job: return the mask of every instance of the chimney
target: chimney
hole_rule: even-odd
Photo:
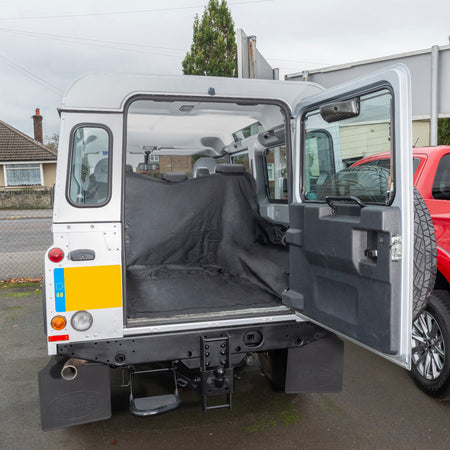
[[[33,120],[34,130],[34,139],[39,142],[43,144],[43,128],[42,124],[43,118],[40,114],[40,109],[36,107],[35,115],[32,116]]]

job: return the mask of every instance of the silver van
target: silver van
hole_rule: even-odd
[[[50,362],[39,374],[42,429],[46,430],[100,420],[111,416],[110,367],[122,371],[123,385],[130,390],[130,410],[139,417],[157,414],[180,406],[182,399],[178,386],[196,389],[204,411],[222,407],[231,408],[234,385],[244,369],[258,358],[274,386],[288,393],[330,392],[342,389],[343,337],[409,369],[413,299],[413,210],[410,97],[409,75],[406,67],[399,65],[327,91],[313,83],[202,77],[163,77],[111,74],[90,75],[75,82],[66,92],[60,109],[61,125],[54,201],[53,244],[45,256],[44,318]],[[139,397],[133,385],[140,376],[165,373],[173,386],[163,395]],[[391,152],[390,168],[350,168],[355,161],[382,151]]]

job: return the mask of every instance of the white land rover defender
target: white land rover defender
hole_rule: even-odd
[[[45,256],[44,316],[50,362],[39,374],[42,428],[46,430],[105,419],[111,416],[110,367],[123,371],[123,384],[130,389],[130,409],[136,415],[147,416],[170,410],[182,403],[177,385],[197,389],[205,410],[232,406],[232,393],[237,376],[258,355],[273,384],[288,393],[340,391],[342,383],[343,345],[339,334],[409,369],[413,302],[413,204],[409,77],[406,67],[399,65],[327,91],[313,83],[201,77],[162,77],[110,74],[88,76],[75,82],[65,95],[60,109],[61,125],[54,203],[53,244]],[[168,373],[174,385],[169,394],[137,398],[132,381],[142,373]],[[390,169],[374,167],[349,168],[358,159],[384,151],[391,151]],[[423,263],[428,271],[432,256]]]

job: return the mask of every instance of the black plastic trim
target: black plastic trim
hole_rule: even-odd
[[[189,360],[200,361],[201,351],[201,338],[229,337],[231,354],[243,354],[254,351],[266,351],[285,348],[298,347],[308,344],[330,333],[329,332],[309,322],[300,322],[290,321],[273,324],[207,329],[179,332],[140,335],[114,339],[58,344],[57,349],[59,355],[99,362],[115,366],[179,360]],[[262,335],[261,343],[256,346],[244,344],[244,337],[247,333],[257,331]],[[115,357],[121,354],[120,363]]]

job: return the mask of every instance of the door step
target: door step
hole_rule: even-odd
[[[170,394],[166,395],[152,396],[148,397],[134,398],[130,395],[130,410],[134,415],[139,416],[148,416],[155,415],[170,411],[177,408],[181,403],[181,402],[178,396],[174,394]]]
[[[176,409],[181,403],[177,386],[175,373],[170,369],[151,369],[153,370],[135,371],[129,371],[130,403],[130,410],[132,414],[143,417],[161,414]],[[174,379],[174,393],[172,394],[159,395],[144,397],[135,397],[133,391],[133,384],[132,380],[135,375],[154,373],[160,373],[165,371],[172,371]]]

